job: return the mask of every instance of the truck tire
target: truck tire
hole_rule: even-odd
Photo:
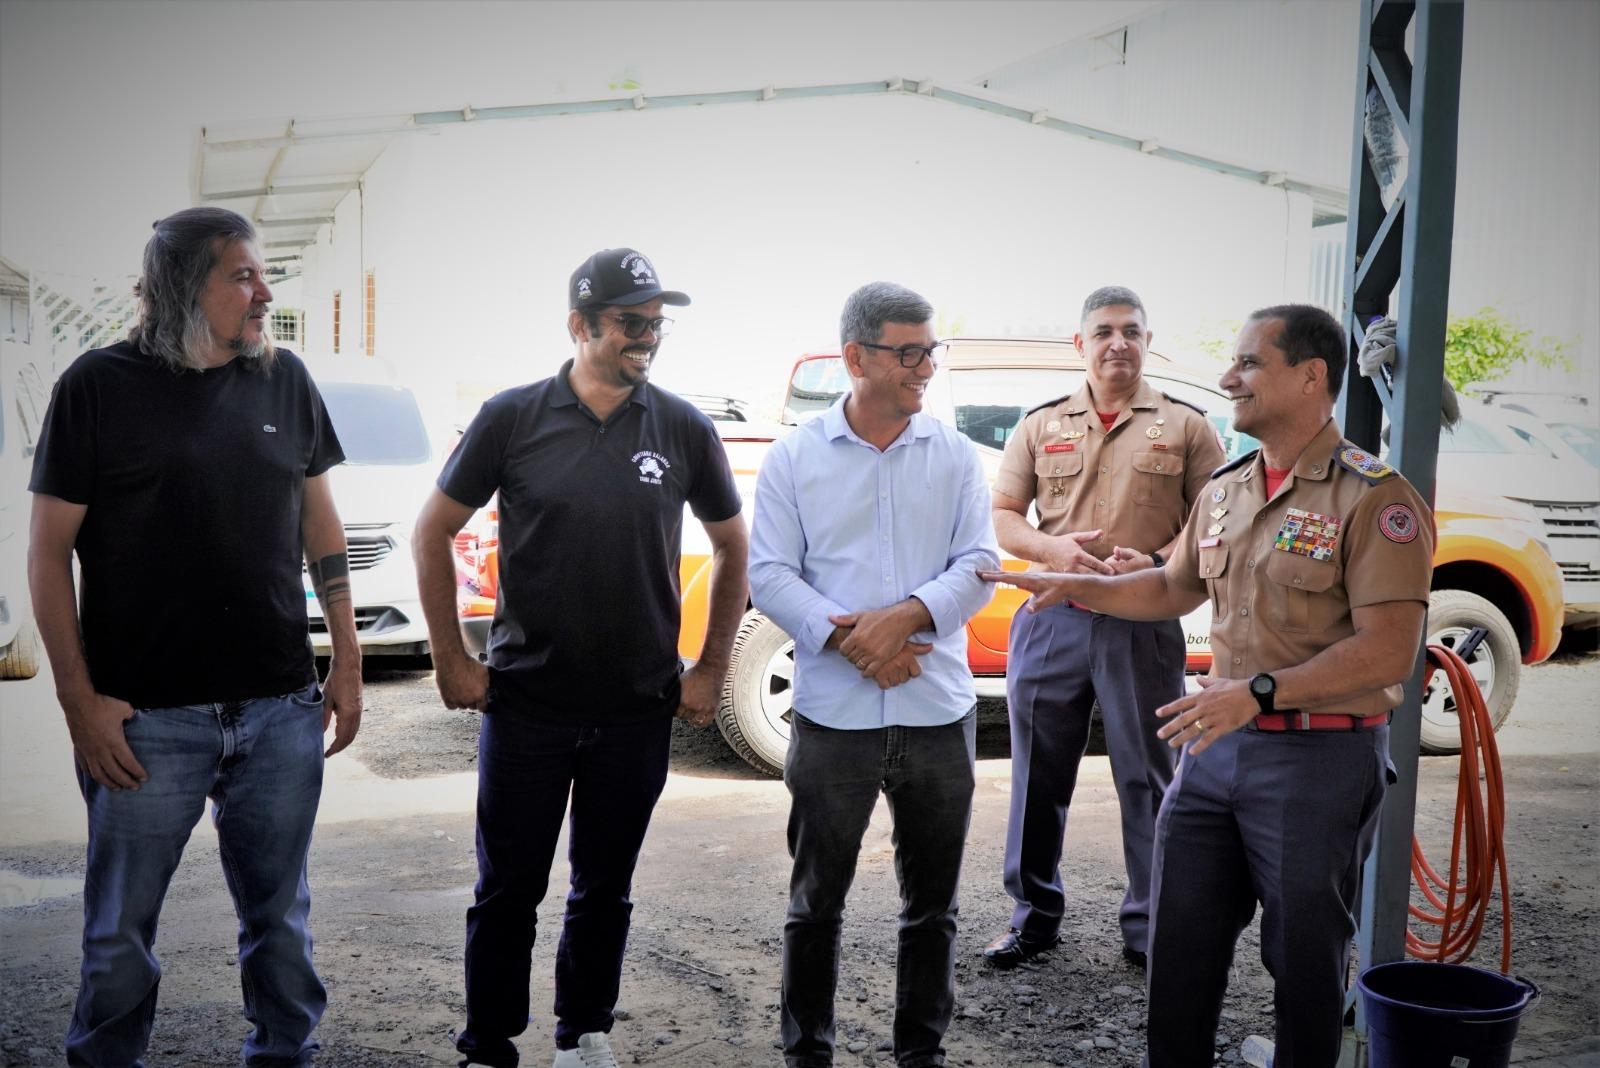
[[[1504,614],[1485,598],[1463,590],[1441,589],[1430,593],[1427,644],[1454,648],[1475,627],[1483,627],[1489,632],[1467,663],[1473,677],[1477,680],[1496,732],[1509,716],[1520,684],[1521,652],[1514,630]],[[1431,754],[1452,754],[1460,751],[1461,745],[1455,702],[1444,673],[1436,671],[1422,698],[1421,751]]]
[[[781,776],[788,746],[795,664],[795,642],[774,622],[757,610],[750,610],[743,619],[734,639],[730,667],[715,722],[730,747],[750,765],[771,776]]]
[[[32,624],[23,624],[10,643],[0,650],[0,680],[24,680],[33,678],[39,670],[39,652],[37,636]]]

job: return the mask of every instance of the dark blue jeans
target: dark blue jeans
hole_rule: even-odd
[[[933,1068],[944,1063],[942,1040],[953,1013],[959,878],[974,789],[975,711],[945,726],[842,730],[825,727],[795,713],[784,777],[792,796],[787,842],[794,861],[782,959],[781,1034],[788,1068],[832,1065],[835,1040],[834,1007],[845,897],[853,880],[861,843],[881,791],[892,814],[896,871],[901,895],[893,1040],[895,1060],[903,1068]]]
[[[78,771],[89,819],[81,987],[66,1038],[67,1064],[87,1068],[139,1067],[150,1035],[161,971],[153,950],[161,904],[188,839],[210,796],[224,874],[239,918],[239,964],[245,1014],[256,1027],[242,1048],[246,1066],[306,1065],[317,1047],[310,1037],[326,1006],[325,990],[312,968],[306,863],[323,775],[323,711],[320,691],[315,683],[302,693],[239,702],[140,710],[124,725],[126,741],[150,777],[138,790],[110,790]]]
[[[511,1039],[525,1031],[529,1018],[529,985],[538,906],[545,895],[563,820],[571,798],[569,841],[570,886],[556,960],[554,1013],[557,1048],[574,1048],[580,1034],[611,1031],[632,907],[631,879],[653,809],[665,784],[670,751],[671,717],[618,726],[563,726],[540,723],[492,698],[480,727],[476,842],[479,872],[474,905],[468,909],[465,960],[467,1022],[456,1048],[473,1061],[498,1068],[515,1068],[519,1054]]]

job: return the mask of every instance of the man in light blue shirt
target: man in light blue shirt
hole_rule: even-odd
[[[750,573],[753,603],[797,639],[794,714],[784,777],[792,797],[787,843],[794,862],[782,962],[781,1028],[787,1068],[819,1068],[833,1064],[834,1010],[842,911],[863,837],[880,791],[891,807],[901,898],[894,1051],[899,1068],[943,1066],[942,1039],[952,1015],[958,881],[974,785],[975,696],[966,658],[966,623],[991,597],[976,571],[999,567],[985,477],[971,442],[920,410],[940,352],[928,302],[904,287],[878,281],[858,289],[847,301],[841,321],[842,355],[853,382],[851,392],[818,418],[772,446],[757,484]]]

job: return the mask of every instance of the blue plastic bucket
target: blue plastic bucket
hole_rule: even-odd
[[[1378,965],[1366,970],[1357,981],[1368,1024],[1369,1068],[1507,1068],[1521,1016],[1539,999],[1539,987],[1523,979],[1466,966],[1431,962],[1407,961]]]

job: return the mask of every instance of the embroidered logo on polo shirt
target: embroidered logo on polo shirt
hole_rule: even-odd
[[[671,467],[670,463],[664,456],[657,452],[646,450],[635,454],[631,459],[639,471],[639,481],[654,485],[660,485],[667,471]]]

